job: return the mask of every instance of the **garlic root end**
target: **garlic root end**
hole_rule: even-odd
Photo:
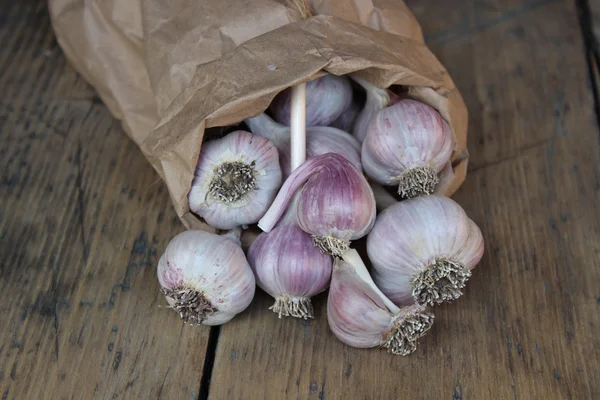
[[[192,325],[200,325],[209,316],[218,311],[204,295],[203,293],[191,288],[179,287],[174,289],[161,287],[161,292],[170,300],[171,308],[178,312],[183,321]]]
[[[433,193],[437,184],[439,183],[439,178],[434,169],[430,166],[424,166],[420,167],[415,167],[405,171],[397,177],[398,183],[398,194],[406,198],[412,198],[421,195],[429,195]]]
[[[273,306],[268,308],[278,315],[280,319],[283,316],[290,316],[303,319],[314,318],[313,309],[310,298],[306,297],[293,298],[287,297],[277,297]]]
[[[435,318],[431,312],[419,311],[403,316],[396,321],[391,331],[381,347],[387,348],[390,353],[397,355],[405,356],[410,354],[416,350],[418,339],[425,335],[427,331],[431,328]]]
[[[434,305],[452,301],[457,299],[463,294],[462,291],[471,275],[471,271],[459,263],[443,258],[437,258],[429,265],[415,275],[412,279],[411,284],[413,297],[418,304]]]
[[[314,246],[318,247],[322,252],[329,254],[335,257],[341,258],[343,254],[347,252],[350,248],[350,240],[337,238],[330,236],[319,236],[313,235],[312,238]]]

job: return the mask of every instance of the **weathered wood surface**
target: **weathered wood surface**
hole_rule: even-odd
[[[0,399],[125,398],[198,398],[209,330],[184,328],[176,313],[158,307],[165,304],[156,284],[155,267],[159,255],[171,237],[183,229],[171,207],[166,189],[136,146],[130,141],[93,92],[68,65],[52,34],[44,1],[0,1],[0,222]]]
[[[447,68],[461,90],[470,111],[469,148],[471,154],[470,175],[455,198],[481,227],[487,240],[486,253],[461,301],[436,309],[437,323],[415,354],[405,358],[394,357],[381,350],[357,350],[339,343],[327,328],[324,295],[317,297],[315,321],[279,320],[268,308],[272,300],[260,293],[249,311],[221,328],[210,388],[211,399],[438,399],[567,399],[600,398],[600,288],[600,217],[597,206],[600,192],[600,154],[599,135],[576,7],[568,1],[412,1],[408,2],[421,22],[429,44]]]
[[[554,0],[408,1],[421,23],[430,45],[454,78],[470,110],[470,173],[464,186],[455,197],[481,227],[487,240],[486,253],[461,301],[436,309],[437,322],[416,353],[406,358],[394,357],[381,350],[356,350],[341,344],[329,332],[324,311],[326,295],[317,296],[315,321],[280,320],[267,309],[272,300],[260,292],[249,310],[221,328],[216,351],[209,389],[203,376],[209,329],[183,327],[174,312],[163,309],[153,267],[170,238],[183,229],[174,215],[163,183],[85,83],[69,68],[53,38],[43,1],[13,2],[2,0],[0,8],[0,191],[0,395],[2,399],[119,398],[198,398],[204,390],[214,399],[436,399],[527,399],[600,398],[600,289],[600,218],[597,205],[600,194],[600,142],[583,41],[574,3]]]

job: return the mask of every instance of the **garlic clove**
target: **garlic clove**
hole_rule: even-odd
[[[379,215],[375,224],[367,239],[367,251],[373,267],[373,278],[382,292],[396,304],[404,304],[412,299],[417,303],[432,305],[455,300],[460,297],[472,270],[483,256],[483,238],[479,229],[459,205],[449,198],[431,195],[419,197],[397,203],[387,208]]]
[[[344,111],[350,107],[352,100],[352,87],[347,77],[328,74],[313,80],[306,83],[306,126],[327,126],[338,118]],[[275,97],[270,106],[271,113],[276,121],[287,126],[290,126],[291,94],[291,89],[286,89]]]
[[[370,121],[362,149],[362,160],[365,173],[375,181],[385,185],[398,185],[398,192],[402,197],[411,198],[423,194],[433,194],[439,181],[438,174],[450,160],[454,145],[451,128],[433,108],[423,103],[408,99],[403,99],[391,106],[378,111]]]
[[[402,308],[398,308],[388,300],[374,284],[356,250],[351,250],[344,255],[344,260],[335,261],[327,305],[327,313],[329,326],[335,336],[343,342],[353,347],[362,348],[382,347],[387,348],[390,353],[398,355],[407,355],[416,350],[417,340],[425,334],[432,326],[434,319],[433,314],[426,311],[426,307],[414,304]]]
[[[244,131],[235,131],[220,139],[206,142],[202,147],[191,190],[188,196],[190,210],[202,217],[210,225],[219,229],[231,229],[237,226],[251,224],[257,222],[270,205],[276,194],[281,182],[281,171],[279,165],[277,149],[269,140]]]
[[[203,231],[186,231],[174,237],[169,243],[157,266],[157,274],[162,293],[166,296],[170,307],[177,311],[185,322],[194,325],[219,325],[229,321],[237,314],[247,308],[253,298],[255,289],[255,281],[252,271],[240,246],[232,239]]]

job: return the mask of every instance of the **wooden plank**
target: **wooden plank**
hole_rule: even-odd
[[[3,295],[0,305],[0,397],[4,399],[77,398],[198,398],[209,330],[185,328],[175,313],[159,306],[167,304],[158,290],[155,272],[158,257],[170,238],[183,229],[172,210],[166,188],[139,151],[87,86],[67,64],[53,37],[44,1],[26,2],[3,1],[0,7],[0,89],[0,248],[0,291]]]
[[[595,47],[595,51],[600,52],[600,5],[598,1],[589,0],[581,1],[586,3],[589,8],[590,16],[593,24],[592,28],[594,36],[596,41],[594,45]],[[584,10],[587,12],[589,10]],[[600,54],[597,55],[600,56]]]
[[[316,314],[315,321],[279,320],[268,308],[272,300],[260,292],[249,310],[221,328],[210,389],[210,398],[278,399],[287,398],[314,399],[443,398],[512,399],[600,398],[600,385],[595,377],[600,373],[600,330],[598,282],[600,278],[600,217],[596,211],[600,185],[600,146],[582,41],[574,4],[555,1],[414,1],[417,11],[433,49],[455,79],[470,109],[469,147],[472,161],[468,179],[455,198],[481,227],[486,239],[486,252],[467,289],[466,294],[459,302],[436,308],[436,323],[415,354],[405,358],[392,356],[379,349],[359,350],[341,344],[328,330],[325,312],[326,294],[315,298]]]

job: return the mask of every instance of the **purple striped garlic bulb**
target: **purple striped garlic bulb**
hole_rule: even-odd
[[[336,260],[334,266],[327,304],[327,315],[330,328],[336,337],[344,343],[357,348],[385,347],[391,354],[406,356],[416,350],[418,339],[424,336],[431,327],[434,321],[434,315],[426,310],[425,306],[414,304],[409,304],[400,308],[391,302],[375,285],[358,253],[354,249],[344,253],[343,260]]]
[[[315,246],[334,256],[340,256],[349,249],[350,241],[363,237],[371,230],[376,216],[375,200],[373,192],[365,178],[351,163],[342,156],[332,153],[327,153],[307,160],[290,175],[283,185],[272,205],[257,225],[266,233],[272,230],[287,209],[294,195],[298,192],[298,201],[296,209],[296,217],[300,228],[311,235]]]
[[[402,201],[390,206],[380,213],[372,230],[367,239],[367,252],[373,267],[372,272],[374,281],[384,294],[396,304],[404,304],[413,300],[418,304],[432,305],[455,300],[460,297],[473,269],[482,257],[484,250],[484,241],[480,230],[457,203],[447,197],[432,195]]]
[[[235,131],[220,139],[209,141],[203,144],[195,172],[195,176],[188,197],[190,210],[200,216],[211,226],[220,229],[229,229],[257,222],[266,211],[272,202],[281,183],[281,171],[276,147],[268,139],[243,131]]]
[[[440,179],[438,175],[450,161],[454,147],[454,139],[452,131],[448,124],[435,109],[419,101],[397,98],[387,90],[379,88],[360,78],[353,77],[366,91],[367,98],[365,106],[358,117],[353,134],[363,143],[361,156],[365,174],[374,181],[384,185],[398,186],[398,193],[405,198],[410,198],[425,194],[434,194]]]
[[[255,280],[251,269],[237,240],[204,231],[189,230],[179,234],[172,239],[158,262],[157,273],[160,286],[171,308],[178,312],[184,322],[194,325],[219,325],[227,322],[247,308],[253,298],[255,290]]]
[[[353,93],[351,83],[347,77],[328,74],[313,80],[306,83],[306,126],[327,126],[337,119],[344,111],[350,107]],[[270,110],[276,121],[289,127],[290,123],[291,97],[291,90],[288,88],[277,95],[271,103]]]
[[[274,229],[267,233],[263,232],[257,237],[248,250],[248,261],[254,272],[258,286],[275,299],[275,304],[269,308],[280,316],[289,316],[306,319],[314,317],[311,297],[326,290],[330,282],[332,267],[332,258],[314,246],[310,235],[300,229],[295,220],[294,204],[285,216]]]
[[[336,153],[341,155],[353,164],[352,165],[360,171],[362,169],[360,157],[361,145],[352,135],[337,128],[324,126],[306,126],[306,157],[309,158],[328,153]],[[291,174],[290,151],[290,127],[278,123],[264,113],[254,117],[246,119],[245,122],[251,130],[253,134],[267,138],[278,148],[280,165],[284,180]]]

